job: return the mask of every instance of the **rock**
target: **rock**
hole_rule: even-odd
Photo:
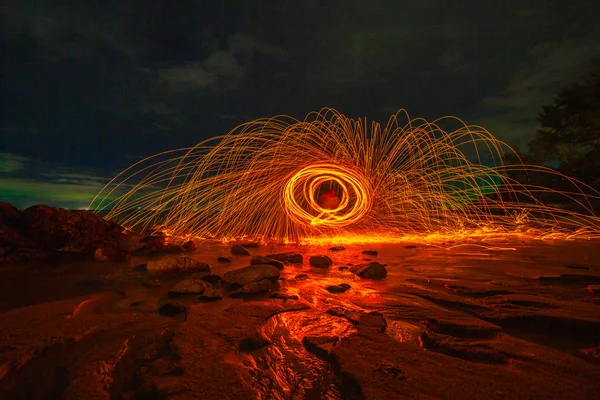
[[[261,256],[253,256],[251,260],[251,265],[257,265],[261,264],[272,265],[276,267],[277,269],[281,270],[285,269],[283,263],[277,260],[276,260]]]
[[[252,282],[244,286],[233,294],[234,297],[237,297],[249,294],[255,294],[268,292],[272,286],[272,282],[268,279],[264,279],[257,282]]]
[[[304,280],[309,278],[310,277],[306,274],[300,274],[294,277],[296,278],[294,279],[299,280]]]
[[[332,259],[327,256],[311,256],[309,260],[311,266],[321,268],[327,268],[331,266],[332,264]]]
[[[243,242],[245,243],[240,243],[239,245],[245,248],[258,248],[260,245],[260,243],[256,242]]]
[[[384,264],[381,264],[377,262],[371,262],[367,264],[359,264],[351,267],[350,270],[353,273],[364,279],[384,279],[387,275],[387,271]]]
[[[186,252],[193,252],[197,247],[196,243],[192,240],[191,240],[184,242],[182,246]]]
[[[340,271],[345,271],[349,269],[349,267],[347,266],[341,266],[337,269]]]
[[[266,256],[267,258],[291,264],[302,264],[303,262],[303,258],[301,254],[293,252],[287,252],[285,253],[281,253],[271,254]]]
[[[242,287],[250,283],[268,279],[274,283],[278,280],[280,273],[278,269],[271,265],[252,265],[246,267],[227,272],[223,276],[223,281],[226,285]]]
[[[289,295],[278,293],[274,293],[270,295],[269,298],[273,298],[282,299],[284,302],[288,300],[288,299],[293,300],[298,300],[298,296],[296,295]]]
[[[139,264],[133,267],[132,270],[138,272],[147,272],[147,264],[145,263],[141,264]]]
[[[270,344],[270,342],[261,335],[257,333],[257,334],[245,338],[240,341],[238,348],[240,351],[247,352],[252,352],[257,350]]]
[[[215,274],[208,272],[198,272],[190,275],[188,279],[200,279],[204,281],[208,282],[211,284],[217,284],[222,281],[222,277],[216,274]]]
[[[346,284],[338,284],[340,285],[335,285],[327,286],[326,289],[328,292],[333,293],[341,293],[345,292],[350,289],[350,285]]]
[[[590,293],[599,294],[600,294],[600,285],[589,285],[588,284],[587,289]]]
[[[199,279],[186,279],[179,282],[167,293],[170,297],[182,295],[195,294],[201,294],[212,287],[209,283],[203,280]]]
[[[203,294],[197,298],[202,302],[211,302],[221,300],[223,299],[222,293],[214,288],[210,288],[210,289],[205,290]]]
[[[100,259],[112,258],[112,255],[107,255],[112,249],[128,252],[129,240],[124,228],[91,212],[83,211],[73,211],[41,205],[30,207],[21,212],[7,203],[0,203],[0,247],[6,248],[2,261],[9,262],[49,259],[94,259],[98,248],[106,249],[106,254],[98,253]],[[116,253],[112,254],[119,259],[127,256]]]
[[[218,256],[217,261],[223,263],[228,263],[232,262],[232,258],[230,257],[219,257]]]
[[[384,332],[387,327],[387,322],[382,314],[375,311],[373,311],[365,314],[361,314],[358,320],[358,324],[361,328],[361,330],[364,328],[378,330],[376,331]]]
[[[169,243],[164,250],[165,253],[174,254],[178,254],[186,252],[186,250],[182,245],[178,245],[173,243]]]
[[[179,302],[174,301],[170,301],[162,305],[159,309],[159,313],[163,315],[170,316],[176,316],[186,312],[189,310],[189,307]]]
[[[30,244],[24,235],[21,228],[22,220],[22,214],[23,213],[10,204],[5,202],[0,202],[0,246],[13,247],[28,247]]]
[[[138,256],[151,255],[160,254],[164,252],[167,246],[165,240],[165,236],[157,236],[154,235],[150,236],[145,236],[138,241],[143,244],[143,246],[135,249],[133,252],[133,255]]]
[[[405,248],[408,249],[414,249],[418,247],[415,245],[406,245]]]
[[[374,250],[366,250],[362,251],[362,253],[363,255],[376,256],[378,255],[378,252]]]
[[[345,247],[341,246],[335,246],[328,249],[331,251],[341,251],[345,250]]]
[[[307,335],[302,339],[302,343],[307,351],[318,356],[319,358],[333,362],[335,360],[332,356],[331,352],[334,347],[339,341],[339,337],[333,336],[317,336]]]
[[[243,246],[239,245],[234,245],[233,247],[232,245],[231,252],[232,254],[237,255],[249,256],[250,254]]]
[[[94,260],[102,262],[110,261],[119,262],[125,262],[130,260],[131,256],[128,252],[112,248],[97,248],[94,254]]]
[[[208,264],[186,257],[180,257],[176,258],[168,257],[159,260],[155,260],[147,262],[147,270],[149,274],[154,274],[154,275],[172,272],[183,272],[206,271],[210,271],[210,267]]]
[[[149,288],[162,287],[163,283],[161,280],[155,279],[140,279],[139,282],[144,286]]]

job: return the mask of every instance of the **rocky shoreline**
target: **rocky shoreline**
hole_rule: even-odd
[[[0,294],[0,396],[4,399],[37,398],[70,399],[132,399],[155,398],[182,399],[293,399],[480,398],[573,399],[590,398],[598,391],[600,319],[600,257],[593,243],[515,244],[517,250],[505,253],[479,248],[456,251],[416,244],[380,246],[370,250],[360,246],[330,247],[275,246],[240,243],[227,245],[171,244],[161,235],[136,236],[92,214],[39,206],[21,211],[2,205],[0,221],[5,259],[1,269]],[[126,257],[98,257],[102,254],[124,253]],[[45,257],[15,257],[27,254]]]

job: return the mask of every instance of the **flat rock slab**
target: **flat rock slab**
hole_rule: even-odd
[[[267,255],[266,257],[275,260],[292,264],[302,264],[303,262],[303,256],[299,253],[291,252],[287,252],[285,253],[279,253]]]
[[[240,245],[233,245],[231,249],[231,254],[238,255],[249,256],[250,254],[245,247],[244,247]]]
[[[350,267],[350,271],[355,274],[364,279],[382,279],[386,277],[388,272],[384,265],[377,262],[370,262],[365,264],[360,264]]]
[[[332,261],[330,257],[326,256],[311,256],[309,260],[310,265],[314,267],[323,268],[327,268],[331,266],[333,262]]]
[[[251,265],[258,265],[263,264],[270,265],[274,266],[280,270],[284,270],[284,266],[282,262],[277,260],[262,256],[253,256],[251,260]]]
[[[202,294],[208,289],[212,287],[209,283],[203,280],[199,279],[186,279],[179,282],[169,291],[169,296],[173,296],[193,294]]]
[[[264,265],[253,265],[227,272],[222,276],[223,283],[230,286],[235,285],[242,287],[248,285],[249,283],[256,282],[266,279],[276,283],[280,276],[280,272],[275,266],[263,264]]]
[[[157,260],[149,261],[147,264],[147,270],[149,274],[156,275],[173,272],[187,272],[210,271],[210,266],[207,264],[188,257],[170,257]]]

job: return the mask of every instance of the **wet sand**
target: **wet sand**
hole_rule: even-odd
[[[304,255],[304,266],[285,266],[276,291],[299,299],[268,298],[271,293],[244,299],[226,298],[205,304],[193,295],[175,299],[190,309],[176,317],[158,314],[159,306],[171,301],[166,294],[184,275],[169,275],[156,281],[145,272],[134,272],[130,268],[149,259],[136,257],[128,264],[82,263],[0,266],[0,398],[5,399],[111,399],[161,398],[178,399],[358,399],[435,398],[458,399],[576,399],[597,398],[600,382],[600,242],[518,241],[457,246],[449,243],[439,247],[419,244],[352,246],[337,252],[314,246],[265,246],[248,249],[253,256],[285,251],[297,251]],[[232,264],[217,263],[217,256],[231,256],[228,245],[201,245],[190,257],[208,263],[217,275],[249,264],[249,256],[233,256]],[[388,274],[384,280],[363,280],[341,267],[362,262],[365,258],[387,264]],[[335,263],[328,269],[308,266],[310,255],[329,255]],[[328,293],[326,286],[348,283],[352,288],[343,293]],[[362,256],[364,249],[378,250],[378,256]]]

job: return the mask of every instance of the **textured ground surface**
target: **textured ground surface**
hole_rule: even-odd
[[[130,264],[80,263],[0,267],[0,398],[85,399],[107,398],[232,399],[333,399],[462,398],[577,399],[596,398],[600,385],[600,244],[592,242],[517,242],[455,247],[449,243],[442,247],[402,245],[355,246],[335,252],[316,247],[248,248],[251,255],[263,255],[279,251],[298,251],[305,257],[303,266],[285,266],[278,284],[267,294],[242,299],[226,298],[212,302],[201,302],[196,294],[169,299],[168,291],[186,276],[174,275],[156,278],[129,268],[148,259],[134,257]],[[251,257],[231,255],[228,246],[202,246],[189,256],[210,264],[215,275],[248,265]],[[387,264],[388,274],[384,280],[363,280],[341,267],[362,262],[364,258]],[[307,263],[310,255],[328,255],[334,261],[330,268],[312,268]],[[352,286],[346,292],[331,293],[326,288],[344,283]],[[171,316],[158,313],[160,306],[172,303]],[[233,257],[232,263],[217,263],[217,256]],[[275,292],[298,299],[268,298]],[[378,250],[378,256],[360,254],[364,249]],[[515,250],[490,250],[494,245]]]

